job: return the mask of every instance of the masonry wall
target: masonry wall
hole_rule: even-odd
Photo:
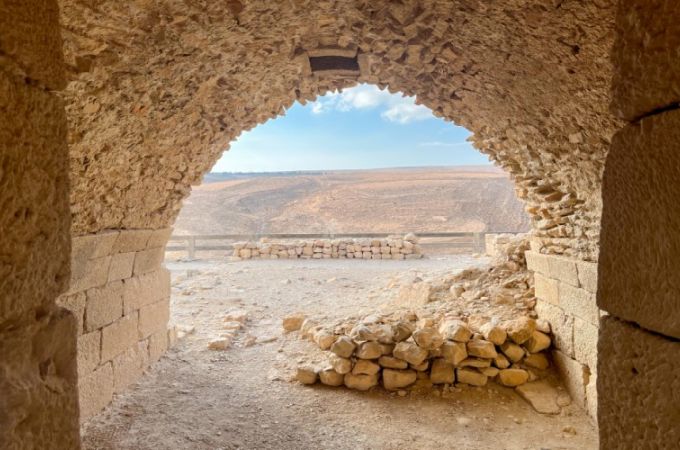
[[[54,91],[65,87],[64,71],[57,4],[49,0],[24,1],[0,0],[0,406],[0,449],[79,448],[78,415],[75,384],[76,374],[75,320],[68,312],[55,306],[54,300],[66,287],[68,279],[70,242],[67,130],[64,106]]]
[[[597,347],[600,312],[596,303],[597,281],[597,263],[581,261],[571,258],[528,251],[526,257],[528,268],[534,272],[535,295],[537,298],[536,311],[539,317],[548,320],[551,324],[554,341],[553,359],[573,400],[586,410],[591,417],[597,418]]]
[[[113,394],[121,392],[141,377],[148,366],[159,359],[173,341],[174,329],[168,329],[170,289],[170,273],[162,266],[165,244],[171,232],[170,228],[158,230],[132,230],[110,231],[72,238],[72,269],[69,291],[58,299],[57,303],[71,311],[77,319],[77,363],[80,415],[81,422],[86,421],[112,401]]]

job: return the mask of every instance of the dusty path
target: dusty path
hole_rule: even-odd
[[[173,263],[173,321],[195,328],[135,386],[84,427],[84,440],[86,449],[358,449],[597,449],[596,433],[583,412],[571,405],[559,417],[538,414],[511,390],[503,388],[465,388],[443,397],[438,389],[402,397],[379,390],[369,393],[359,393],[340,388],[304,387],[288,381],[294,365],[310,358],[311,344],[281,333],[280,317],[300,310],[316,317],[339,317],[372,310],[387,300],[385,286],[393,276],[406,272],[408,267],[423,270],[459,269],[486,261],[460,255],[445,260],[391,261],[316,260],[312,261],[252,261],[233,263]],[[206,350],[206,343],[219,332],[224,314],[236,309],[247,311],[249,318],[231,350],[220,352]]]

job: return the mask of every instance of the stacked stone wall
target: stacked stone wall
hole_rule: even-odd
[[[254,242],[235,243],[233,257],[241,259],[358,259],[369,260],[388,259],[392,260],[419,259],[424,256],[416,235],[409,234],[403,237],[394,236],[383,239],[346,240],[334,240],[326,239],[311,241],[303,241],[284,243]]]
[[[597,280],[597,264],[555,255],[543,254],[533,251],[526,251],[527,268],[534,272],[534,287],[537,300],[535,310],[539,317],[550,322],[554,338],[553,359],[572,398],[595,419],[597,415],[597,346],[600,312],[596,302]]]
[[[77,367],[81,423],[87,420],[106,406],[112,399],[114,394],[119,393],[142,376],[145,369],[159,358],[173,342],[174,330],[169,327],[170,273],[162,266],[165,244],[172,229],[150,230],[133,230],[110,231],[73,238],[72,251],[72,271],[69,291],[57,299],[57,303],[71,311],[77,320]]]

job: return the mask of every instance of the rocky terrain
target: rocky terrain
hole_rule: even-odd
[[[528,231],[530,225],[529,218],[515,194],[512,183],[506,174],[493,166],[392,169],[280,174],[268,176],[236,177],[221,177],[217,174],[211,174],[206,183],[193,188],[192,193],[185,202],[175,226],[175,234],[279,233],[360,232],[409,233],[414,232]]]

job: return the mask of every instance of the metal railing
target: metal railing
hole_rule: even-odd
[[[406,233],[275,233],[273,234],[235,234],[213,235],[174,235],[170,237],[166,252],[187,252],[189,259],[194,259],[198,251],[233,251],[233,242],[258,241],[263,238],[273,241],[327,239],[341,239],[345,238],[364,239],[370,238],[379,239],[397,235],[402,235]],[[492,232],[434,232],[430,233],[416,233],[419,239],[419,244],[427,254],[427,248],[441,247],[467,249],[473,252],[484,252],[485,244],[485,235]],[[493,234],[504,233],[517,234],[517,232],[493,232]],[[221,244],[212,244],[216,241],[226,242]],[[197,245],[202,241],[209,241],[202,245]]]

